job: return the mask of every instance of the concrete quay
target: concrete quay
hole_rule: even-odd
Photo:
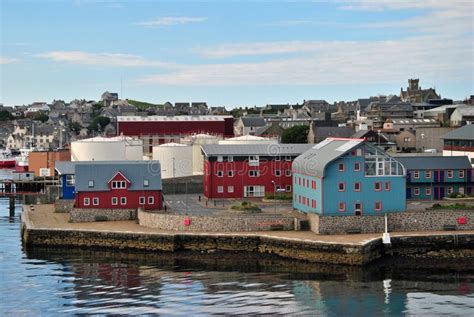
[[[70,223],[68,213],[55,213],[53,205],[36,205],[32,208],[25,205],[22,215],[22,241],[27,248],[34,248],[35,246],[122,249],[161,252],[177,252],[182,250],[211,253],[218,251],[239,251],[274,254],[285,258],[330,264],[364,265],[388,255],[424,254],[433,251],[474,249],[474,231],[395,232],[391,232],[392,244],[387,246],[382,243],[380,234],[324,235],[316,234],[310,231],[270,231],[248,232],[182,232],[163,230],[141,226],[134,221],[95,222],[89,223]]]

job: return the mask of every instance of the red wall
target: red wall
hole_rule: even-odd
[[[252,185],[265,186],[266,193],[274,193],[274,186],[272,181],[284,188],[288,185],[292,185],[292,176],[286,176],[285,171],[290,170],[292,162],[283,160],[279,161],[268,161],[260,160],[259,166],[248,166],[248,161],[222,162],[210,162],[205,159],[204,166],[204,196],[211,199],[222,198],[243,198],[243,187]],[[256,169],[260,171],[259,177],[250,177],[247,171]],[[219,169],[225,172],[223,177],[217,177],[216,173]],[[234,170],[234,177],[227,177],[227,170]],[[227,193],[227,187],[227,186],[234,186],[234,193]],[[224,186],[224,193],[217,193],[217,186]],[[274,170],[281,170],[281,176],[275,176]]]
[[[122,134],[128,136],[155,135],[177,135],[181,134],[204,133],[217,134],[225,136],[233,136],[233,118],[228,118],[221,121],[184,121],[180,122],[166,121],[122,121],[118,123],[117,131],[118,135]]]
[[[76,193],[76,198],[75,202],[76,208],[95,208],[128,209],[136,209],[140,207],[139,202],[139,197],[144,196],[146,200],[143,209],[152,210],[162,209],[162,195],[161,191],[129,191],[126,189],[113,189],[115,190],[96,192],[80,192]],[[121,205],[120,203],[120,197],[127,197],[127,205]],[[93,197],[99,197],[99,206],[93,206]],[[90,206],[84,206],[83,202],[86,197],[90,198]],[[148,196],[154,196],[154,204],[148,204]],[[112,197],[118,197],[118,205],[112,205]]]

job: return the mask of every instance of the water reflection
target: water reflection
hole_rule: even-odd
[[[363,316],[434,315],[441,314],[474,315],[474,269],[470,260],[452,262],[411,259],[397,259],[377,263],[365,268],[345,266],[332,266],[292,261],[270,256],[260,256],[243,253],[202,254],[184,253],[155,253],[113,252],[100,250],[34,248],[26,251],[21,250],[19,227],[19,205],[12,225],[8,216],[8,201],[0,200],[0,279],[0,314],[5,315],[55,315],[62,314],[139,315],[148,314],[196,316],[218,314],[269,314],[344,316]]]

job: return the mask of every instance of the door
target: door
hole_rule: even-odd
[[[440,187],[439,199],[443,199],[441,198],[445,197],[445,189],[444,187]]]
[[[440,171],[434,171],[434,182],[439,182],[439,175]]]
[[[407,187],[406,190],[406,197],[407,199],[411,199],[411,187]]]
[[[355,215],[358,216],[362,216],[362,203],[355,203],[354,212]]]
[[[440,175],[439,180],[441,183],[444,182],[444,171],[439,171]]]
[[[433,192],[434,190],[433,195],[434,193],[433,198],[435,200],[439,200],[439,187],[433,187]],[[435,175],[437,174],[436,172]]]

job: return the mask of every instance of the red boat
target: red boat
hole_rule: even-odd
[[[11,156],[11,152],[7,150],[6,150],[0,153],[0,168],[11,168],[16,166],[16,159]]]

